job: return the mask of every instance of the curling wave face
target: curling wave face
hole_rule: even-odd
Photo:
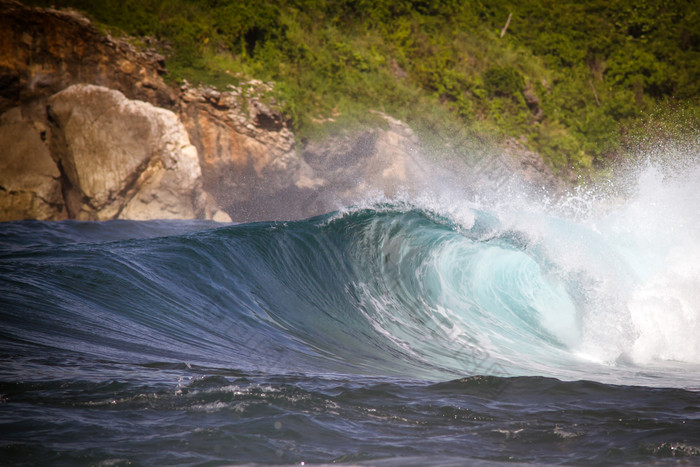
[[[551,376],[561,379],[689,387],[700,362],[700,244],[700,214],[677,205],[700,206],[699,194],[675,180],[673,186],[653,186],[655,208],[642,194],[600,215],[575,218],[514,205],[486,210],[473,206],[457,215],[425,202],[380,203],[302,221],[262,223],[211,228],[212,224],[159,222],[94,224],[67,222],[59,225],[27,222],[5,224],[0,261],[4,343],[21,341],[31,355],[47,346],[119,360],[172,361],[273,373],[380,375],[443,380],[472,375],[513,376]],[[685,223],[666,231],[663,221],[682,214]]]

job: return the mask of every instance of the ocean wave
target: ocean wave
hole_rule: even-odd
[[[657,271],[642,275],[630,242],[621,249],[620,224],[605,218],[596,225],[535,212],[471,209],[468,219],[406,202],[377,204],[302,221],[260,223],[212,228],[212,224],[154,222],[138,223],[116,222],[104,230],[90,223],[71,222],[55,224],[18,222],[6,224],[0,241],[4,247],[0,259],[4,338],[31,347],[49,346],[112,360],[184,362],[268,373],[343,374],[380,375],[442,380],[474,375],[511,376],[530,375],[646,384],[687,385],[683,372],[700,361],[698,346],[698,298],[693,285],[698,265],[676,244]],[[675,334],[662,321],[673,313]],[[683,339],[675,347],[666,345],[674,338]],[[24,233],[32,230],[31,242]]]

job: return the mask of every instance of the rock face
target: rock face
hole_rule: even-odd
[[[0,210],[0,221],[5,221],[30,217],[42,220],[62,219],[68,217],[63,207],[59,170],[54,162],[44,141],[46,134],[45,129],[36,126],[32,120],[23,116],[20,108],[15,108],[0,116]]]
[[[129,98],[142,100],[164,107],[172,107],[175,101],[173,91],[164,84],[160,76],[164,71],[163,57],[153,54],[139,53],[126,42],[114,40],[96,30],[87,19],[77,14],[49,9],[28,8],[15,1],[0,0],[0,113],[10,108],[36,99],[45,98],[73,84],[86,83],[104,86],[119,90]]]
[[[0,0],[0,220],[27,219],[58,220],[67,218],[90,219],[203,218],[230,221],[203,189],[197,153],[178,117],[166,108],[175,109],[177,93],[163,82],[160,74],[164,72],[163,58],[155,54],[138,52],[126,42],[114,40],[100,33],[84,18],[77,14],[49,9],[31,8],[10,0]]]
[[[380,114],[386,123],[385,128],[369,129],[351,134],[347,133],[298,148],[293,135],[274,103],[264,104],[261,97],[271,92],[270,85],[254,80],[226,92],[186,86],[182,88],[179,113],[199,154],[204,187],[235,221],[251,221],[303,218],[325,213],[363,200],[370,193],[393,196],[400,192],[417,192],[426,184],[426,166],[419,156],[421,143],[407,125],[386,115]]]
[[[303,152],[304,159],[313,170],[316,178],[321,180],[321,188],[315,196],[313,207],[320,213],[346,205],[362,201],[365,197],[374,195],[392,197],[402,192],[415,193],[424,189],[428,179],[428,173],[433,171],[421,157],[421,143],[408,125],[384,114],[378,114],[387,122],[387,127],[370,129],[354,134],[345,134],[319,142],[311,143],[306,146]]]
[[[258,96],[270,91],[269,85],[256,81],[251,81],[229,91],[221,92],[208,88],[193,88],[186,86],[182,88],[179,113],[193,143],[197,147],[202,171],[204,188],[234,219],[242,221],[265,220],[303,216],[305,212],[302,200],[306,190],[315,188],[318,183],[311,175],[311,171],[297,154],[294,136],[280,113],[262,102]]]
[[[186,131],[174,113],[140,101],[129,100],[120,92],[102,87],[89,85],[74,85],[48,99],[48,114],[51,132],[49,148],[62,177],[62,189],[68,217],[84,220],[172,218],[190,218],[205,217],[206,199],[201,189],[201,173],[195,148],[190,144]]]

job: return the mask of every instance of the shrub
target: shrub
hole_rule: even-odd
[[[592,163],[602,164],[608,155],[620,150],[621,128],[631,128],[656,107],[682,99],[690,110],[700,108],[700,17],[694,4],[683,0],[609,1],[494,0],[487,2],[472,0],[280,0],[272,3],[249,0],[34,0],[27,2],[43,6],[72,7],[86,12],[100,25],[133,34],[154,36],[172,44],[167,58],[168,80],[220,85],[235,84],[241,74],[275,82],[286,113],[301,138],[321,134],[335,125],[375,124],[369,109],[387,111],[439,141],[444,133],[482,138],[523,137],[561,173],[572,170],[589,171]],[[542,114],[535,118],[523,99],[524,88],[536,96]],[[513,17],[504,36],[500,34],[510,13]]]
[[[485,87],[488,92],[490,97],[500,96],[501,97],[514,97],[523,90],[525,82],[523,76],[518,70],[511,66],[504,67],[493,67],[486,70],[483,77]]]

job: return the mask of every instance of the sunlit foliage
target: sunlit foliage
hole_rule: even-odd
[[[373,121],[372,109],[387,112],[425,132],[517,138],[546,157],[551,166],[560,173],[584,172],[602,164],[619,149],[622,137],[660,107],[671,108],[678,99],[691,109],[700,106],[700,5],[694,0],[651,0],[643,2],[616,0],[447,0],[280,0],[273,3],[249,0],[48,0],[29,3],[75,8],[85,12],[103,26],[135,36],[152,36],[166,45],[169,80],[209,83],[223,88],[246,75],[275,82],[279,100],[299,135],[306,138],[337,127]]]

